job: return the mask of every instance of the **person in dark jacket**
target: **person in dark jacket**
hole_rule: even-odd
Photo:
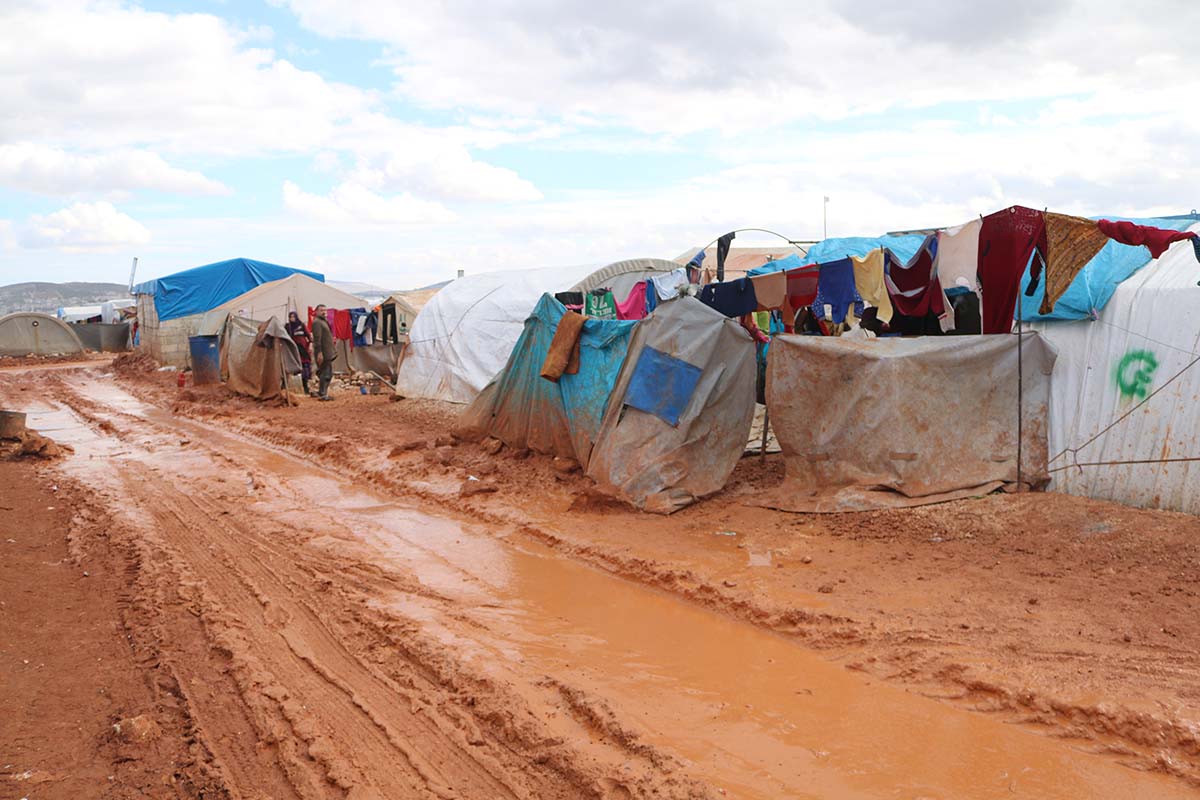
[[[318,390],[318,400],[330,400],[328,390],[333,374],[333,362],[336,357],[336,351],[333,335],[327,319],[327,310],[325,305],[316,306],[312,329],[312,335],[313,357],[316,365],[319,385]]]
[[[310,394],[310,387],[309,383],[312,376],[311,336],[303,321],[299,318],[298,311],[289,312],[286,330],[297,346],[301,362],[302,370],[301,374],[303,390],[306,395]]]

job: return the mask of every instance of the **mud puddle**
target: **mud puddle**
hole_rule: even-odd
[[[1073,798],[1195,797],[1194,793],[1167,776],[1137,772],[1114,761],[985,715],[969,712],[863,678],[781,637],[568,559],[514,533],[485,528],[444,515],[433,515],[342,479],[317,465],[141,404],[111,385],[97,384],[84,394],[127,415],[142,417],[205,446],[228,460],[222,465],[195,448],[184,458],[151,457],[158,469],[177,470],[181,481],[198,480],[206,461],[210,475],[245,468],[247,476],[229,482],[263,518],[326,514],[354,533],[355,543],[332,538],[317,546],[362,549],[363,556],[416,574],[430,593],[377,598],[423,625],[466,659],[541,686],[546,678],[613,712],[615,719],[645,742],[682,759],[690,773],[731,796],[750,798]],[[96,435],[61,409],[47,410],[29,421],[72,431],[77,459],[133,447]]]

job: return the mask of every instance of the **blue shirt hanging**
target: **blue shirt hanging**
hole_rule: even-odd
[[[702,288],[698,299],[726,316],[736,318],[755,311],[757,307],[756,295],[751,281],[745,278],[733,281],[708,284]]]

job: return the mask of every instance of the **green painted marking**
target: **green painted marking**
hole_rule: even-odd
[[[1159,365],[1156,355],[1149,350],[1130,350],[1118,361],[1114,374],[1115,383],[1123,399],[1145,399],[1149,393],[1155,372]]]

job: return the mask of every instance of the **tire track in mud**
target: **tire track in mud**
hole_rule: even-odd
[[[854,648],[873,640],[900,650],[895,674],[880,676],[903,684],[916,683],[927,696],[977,711],[1003,715],[1007,720],[1034,725],[1055,735],[1089,741],[1096,752],[1114,753],[1138,768],[1165,772],[1200,787],[1200,768],[1193,757],[1200,751],[1200,733],[1188,720],[1176,718],[1166,708],[1162,714],[1104,704],[1082,705],[1006,683],[1000,676],[978,677],[961,665],[914,651],[904,655],[912,641],[903,631],[874,632],[870,622],[837,615],[792,608],[773,608],[712,584],[693,573],[607,549],[573,542],[549,529],[514,518],[512,514],[484,508],[403,478],[381,453],[366,455],[332,436],[283,429],[257,420],[221,416],[219,427],[303,458],[314,459],[357,479],[369,480],[396,495],[430,503],[456,514],[519,531],[569,557],[632,580],[676,594],[697,604],[795,638],[810,646],[850,655],[850,669],[866,669],[855,661]],[[188,403],[176,403],[172,411],[211,425],[219,424],[194,414]]]
[[[233,797],[471,797],[522,798],[651,796],[700,798],[708,794],[678,775],[669,758],[652,753],[647,774],[615,781],[607,776],[632,755],[627,741],[611,741],[606,756],[588,763],[552,731],[544,728],[501,686],[465,675],[405,625],[367,606],[367,595],[398,591],[431,595],[423,586],[377,567],[302,547],[314,537],[275,519],[255,525],[247,491],[225,476],[176,484],[180,471],[153,464],[154,455],[139,467],[110,477],[105,494],[140,512],[128,520],[143,558],[137,581],[143,604],[158,607],[155,636],[204,743]],[[101,435],[150,453],[174,448],[151,440],[171,429],[91,400],[59,376],[42,381],[52,395]],[[387,668],[350,650],[346,641],[375,639],[387,647]],[[242,473],[253,472],[217,451],[207,455]],[[176,461],[193,458],[181,445]]]

